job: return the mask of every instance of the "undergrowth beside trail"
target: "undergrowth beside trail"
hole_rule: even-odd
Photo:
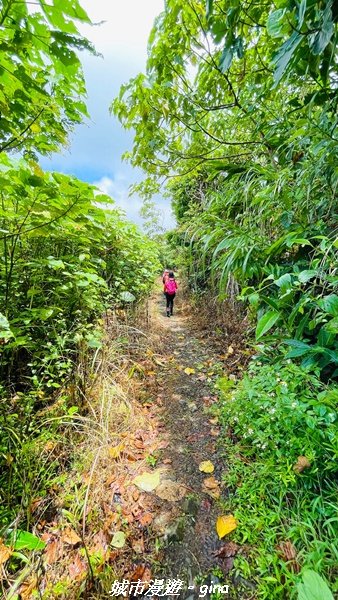
[[[309,567],[330,581],[332,591],[338,591],[336,585],[338,549],[337,541],[338,523],[336,508],[337,412],[338,388],[325,386],[318,378],[318,373],[313,373],[289,362],[264,365],[254,361],[241,381],[237,383],[225,377],[219,379],[218,386],[220,393],[219,413],[224,432],[221,443],[228,465],[228,470],[224,475],[224,481],[228,487],[229,495],[224,504],[225,509],[234,513],[239,523],[234,538],[239,544],[250,547],[249,559],[239,554],[235,560],[235,573],[256,581],[258,598],[275,599],[295,596],[299,573]]]
[[[68,388],[63,388],[53,404],[32,415],[30,428],[25,421],[26,435],[16,432],[20,445],[16,450],[17,475],[22,483],[21,499],[9,498],[3,509],[4,529],[4,542],[0,542],[0,559],[2,571],[1,587],[3,598],[39,597],[45,600],[87,598],[98,598],[109,592],[112,581],[128,568],[132,568],[136,557],[148,552],[148,542],[143,538],[142,531],[149,521],[149,510],[146,502],[141,502],[140,493],[130,484],[134,473],[144,466],[160,444],[156,421],[149,398],[155,380],[147,375],[153,371],[158,344],[157,337],[148,330],[148,310],[146,302],[133,312],[109,313],[105,322],[102,348],[94,353],[85,368],[87,375],[84,387],[74,391],[71,404]],[[10,528],[15,532],[13,545],[8,534],[8,518],[12,519]],[[15,482],[18,491],[18,478]]]

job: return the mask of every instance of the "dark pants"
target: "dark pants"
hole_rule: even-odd
[[[170,312],[170,314],[173,314],[173,307],[174,299],[176,294],[170,294],[166,292],[165,294],[166,298],[166,308],[167,312]]]

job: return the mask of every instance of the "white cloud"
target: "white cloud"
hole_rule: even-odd
[[[118,173],[115,179],[105,175],[99,180],[94,183],[102,192],[110,196],[115,202],[117,206],[123,209],[128,219],[142,226],[142,219],[139,213],[142,206],[142,199],[135,194],[129,196],[128,189],[128,182],[126,177],[122,173]],[[159,222],[160,226],[166,229],[173,228],[175,224],[170,205],[170,203],[166,200],[158,198],[157,205],[159,212]]]
[[[137,195],[129,196],[129,186],[143,179],[143,172],[120,160],[122,153],[132,148],[132,132],[124,130],[117,120],[109,115],[109,107],[113,99],[118,93],[120,86],[145,68],[147,51],[147,41],[155,18],[164,9],[164,0],[94,0],[79,0],[93,22],[106,21],[102,26],[80,26],[81,32],[93,42],[97,50],[103,54],[104,59],[86,54],[81,55],[88,91],[88,106],[91,119],[87,123],[76,128],[70,139],[70,148],[49,158],[42,158],[41,163],[45,169],[59,171],[74,175],[97,186],[115,200],[117,205],[126,212],[127,218],[140,225],[142,221],[139,212],[143,202]],[[161,214],[162,225],[167,229],[175,227],[168,200],[159,196],[154,199]]]
[[[94,0],[81,0],[81,4],[87,12],[93,23],[105,22],[99,26],[87,26],[81,25],[81,30],[95,45],[98,51],[103,53],[106,57],[118,50],[120,59],[127,55],[139,61],[145,61],[147,42],[155,17],[164,10],[164,0]]]

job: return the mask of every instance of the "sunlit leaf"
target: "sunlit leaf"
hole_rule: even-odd
[[[219,538],[223,538],[223,537],[237,528],[237,522],[234,516],[232,515],[223,515],[218,517],[216,524],[216,530],[219,537]]]
[[[210,460],[205,460],[207,461],[202,461],[199,465],[199,470],[202,472],[207,473],[213,473],[215,468],[213,464]]]
[[[126,537],[124,532],[120,531],[116,532],[115,532],[111,541],[111,545],[116,548],[123,548],[125,544],[126,540]]]
[[[151,472],[153,473],[145,472],[134,478],[133,483],[140,489],[146,492],[150,492],[156,489],[160,482],[160,472],[158,471]]]

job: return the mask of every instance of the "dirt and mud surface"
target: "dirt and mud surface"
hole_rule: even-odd
[[[216,349],[211,347],[209,341],[196,333],[190,314],[186,315],[181,303],[174,307],[174,316],[166,317],[163,295],[159,293],[153,296],[150,314],[163,340],[163,359],[156,374],[157,390],[157,411],[163,436],[167,444],[156,466],[161,473],[161,485],[154,491],[152,509],[156,514],[151,530],[162,542],[161,560],[155,571],[156,577],[166,580],[180,580],[184,582],[184,586],[176,597],[187,599],[197,598],[201,581],[209,585],[220,583],[218,576],[222,571],[226,576],[233,563],[233,557],[220,558],[217,553],[222,544],[217,535],[215,525],[221,510],[220,499],[228,493],[221,481],[227,467],[218,442],[220,430],[215,408],[217,404],[215,385],[219,371],[220,359]],[[206,463],[205,473],[199,468]]]

